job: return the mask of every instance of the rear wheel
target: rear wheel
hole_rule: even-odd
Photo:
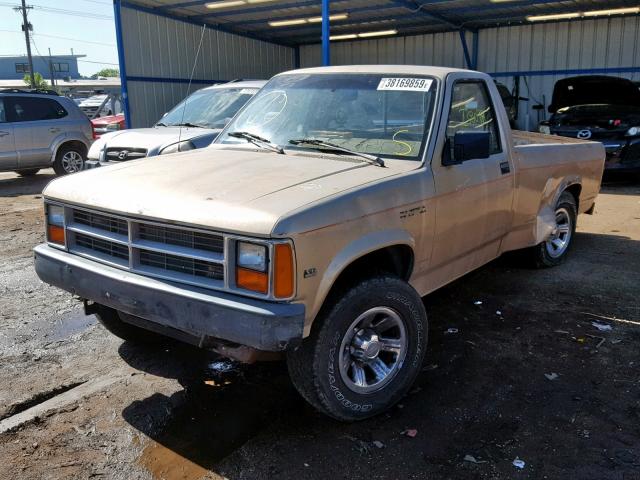
[[[24,177],[28,177],[36,175],[39,171],[41,169],[35,168],[34,169],[30,169],[22,170],[16,172],[19,176]]]
[[[305,340],[300,348],[288,354],[288,366],[292,381],[302,396],[318,410],[338,420],[351,421],[363,419],[379,414],[394,405],[409,390],[420,370],[427,345],[427,322],[426,313],[420,297],[412,287],[397,277],[381,275],[357,283],[341,295],[329,300],[316,322],[310,336]]]
[[[537,267],[541,268],[550,267],[558,265],[564,261],[570,248],[575,233],[577,216],[577,208],[575,198],[569,192],[565,192],[560,196],[555,209],[555,226],[549,238],[532,249],[531,254],[533,261]]]
[[[58,151],[53,166],[55,172],[59,175],[64,175],[78,172],[83,169],[85,158],[85,149],[78,145],[63,145]]]

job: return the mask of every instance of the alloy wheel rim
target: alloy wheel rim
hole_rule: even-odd
[[[372,393],[383,388],[396,376],[402,365],[406,356],[407,346],[407,335],[404,321],[396,311],[387,307],[374,307],[361,314],[350,326],[344,336],[340,346],[339,367],[341,377],[346,386],[354,392],[362,394]]]
[[[567,249],[572,235],[572,231],[571,218],[567,209],[563,207],[556,210],[556,225],[550,237],[545,243],[546,250],[550,257],[557,258],[563,255]]]
[[[69,151],[64,154],[61,161],[63,169],[68,173],[74,173],[79,171],[82,169],[83,161],[82,156],[78,152],[74,151]]]

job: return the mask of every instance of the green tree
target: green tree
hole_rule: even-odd
[[[38,89],[49,89],[49,84],[46,82],[41,74],[35,71],[34,76],[35,85],[31,85],[31,81],[30,74],[26,73],[23,79],[25,84],[31,88]]]
[[[91,76],[91,78],[95,79],[99,77],[119,77],[119,70],[114,68],[106,68],[104,69],[103,69]]]

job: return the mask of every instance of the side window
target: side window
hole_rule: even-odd
[[[68,115],[67,111],[54,99],[33,97],[9,97],[7,100],[7,113],[8,121],[15,122],[33,121],[50,120],[62,118]]]
[[[495,117],[495,111],[491,102],[485,83],[481,81],[459,81],[454,84],[446,136],[452,140],[456,132],[461,131],[477,130],[488,131],[491,137],[491,154],[502,152],[498,128]]]
[[[0,98],[0,123],[2,123],[6,122],[6,115],[4,106],[4,102],[2,98]]]

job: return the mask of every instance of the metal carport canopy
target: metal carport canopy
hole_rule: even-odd
[[[413,0],[186,0],[179,1],[161,0],[113,0],[117,4],[140,9],[155,14],[211,27],[223,31],[292,47],[323,42],[323,63],[329,64],[329,34],[334,41],[379,38],[375,33],[384,32],[391,35],[406,36],[457,30],[475,32],[483,28],[530,23],[527,17],[638,7],[638,2],[633,0],[572,0],[568,1],[546,0],[433,0],[428,2]],[[476,68],[478,42],[468,47],[465,36],[461,34],[467,67]],[[573,17],[558,20],[574,20]]]
[[[292,61],[262,76],[266,78],[283,69],[337,62],[364,63],[387,63],[426,62],[430,64],[483,69],[495,77],[510,79],[520,76],[548,78],[535,88],[539,95],[549,94],[553,82],[562,76],[595,73],[623,75],[634,79],[640,72],[640,33],[640,3],[636,0],[539,0],[434,0],[430,2],[411,0],[114,0],[115,17],[125,115],[129,124],[128,82],[137,82],[138,91],[142,83],[174,85],[191,82],[184,60],[179,68],[169,68],[158,45],[146,45],[152,38],[166,47],[171,42],[177,42],[192,62],[196,48],[194,30],[206,25],[210,31],[262,44],[261,49],[289,49]],[[191,36],[162,37],[163,33],[150,31],[144,15],[160,19],[164,28],[173,21],[191,26]],[[225,76],[205,75],[193,77],[193,83],[204,85],[239,77],[258,78],[255,74],[241,72],[241,67],[237,72],[227,69]],[[225,61],[237,54],[238,44],[227,52],[224,42],[218,44],[217,57]],[[369,52],[373,40],[379,40],[380,56],[366,55],[360,61],[357,52]],[[415,39],[425,50],[439,45],[439,50],[418,59]],[[167,108],[187,91],[174,89],[174,98],[164,98],[162,108]],[[142,15],[135,22],[131,14],[124,15],[131,20],[122,26],[124,10]],[[154,63],[165,63],[164,75],[155,75]],[[141,29],[138,46],[131,40],[137,36],[132,30]],[[257,50],[249,52],[254,61],[260,57]],[[145,117],[152,117],[161,111],[158,107]],[[508,28],[513,34],[495,34]],[[443,58],[444,51],[456,57]],[[129,56],[145,64],[144,69]]]

